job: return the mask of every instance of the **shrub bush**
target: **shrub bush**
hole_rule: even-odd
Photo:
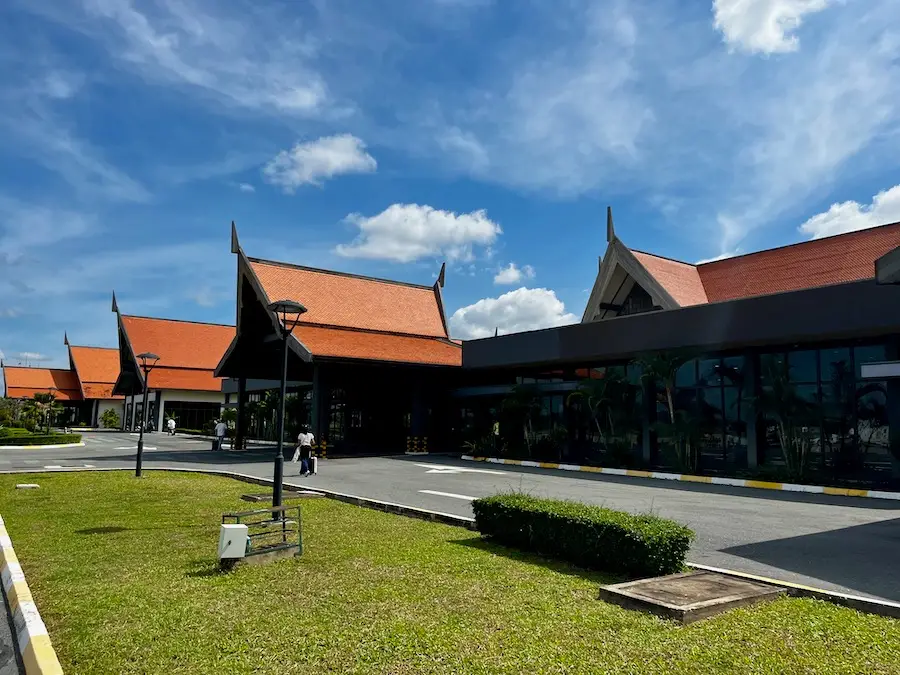
[[[52,433],[50,434],[33,434],[4,436],[0,437],[0,446],[17,446],[58,445],[80,443],[82,439],[81,434],[70,434]]]
[[[542,499],[522,494],[503,494],[475,500],[473,506],[477,528],[483,534],[505,545],[566,561],[585,568],[620,574],[636,578],[669,574],[681,571],[694,533],[688,528],[673,521],[650,515],[637,515],[569,501]]]
[[[0,427],[0,438],[4,437],[15,436],[29,435],[31,432],[24,428],[18,427]]]

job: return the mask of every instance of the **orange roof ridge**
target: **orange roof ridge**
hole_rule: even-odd
[[[346,272],[325,269],[307,266],[291,263],[258,258],[248,256],[247,260],[254,263],[285,267],[311,272],[340,276],[388,284],[404,286],[431,291],[433,286],[369,276]]]
[[[105,350],[114,351],[118,352],[118,347],[110,347],[87,345],[79,345],[69,344],[69,348],[70,347],[74,349],[88,349]]]
[[[329,329],[372,334],[402,336],[449,341],[450,339],[444,336],[425,333],[414,333],[381,329],[359,327],[334,324],[301,321],[296,325],[301,326],[314,326]]]
[[[827,242],[842,237],[864,236],[870,233],[874,232],[894,226],[900,226],[900,221],[899,221],[856,230],[830,235],[823,237],[785,244],[779,246],[768,248],[728,257],[717,260],[713,260],[697,264],[696,267],[700,267],[717,264],[767,253],[802,246],[812,245],[821,242]]]
[[[205,322],[193,320],[168,318],[144,316],[143,315],[121,314],[122,318],[140,319],[144,320],[161,321],[192,324],[207,326],[215,326],[229,328],[235,328],[234,324],[225,324],[213,322]]]
[[[72,371],[66,368],[52,368],[37,366],[21,366],[4,364],[2,368],[12,370],[20,370],[43,371],[61,373],[71,373]]]
[[[629,250],[633,253],[640,253],[671,262],[673,262],[685,265],[692,267],[698,267],[699,265],[694,263],[690,263],[685,261],[662,255],[629,247]]]

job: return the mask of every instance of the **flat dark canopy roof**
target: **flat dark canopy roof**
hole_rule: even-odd
[[[469,341],[463,344],[463,367],[480,368],[625,360],[641,353],[685,348],[706,351],[717,351],[747,347],[880,336],[900,333],[900,286],[880,285],[871,280],[717,303],[633,315],[595,322]]]

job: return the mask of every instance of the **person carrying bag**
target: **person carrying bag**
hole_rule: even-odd
[[[313,434],[308,431],[308,427],[304,425],[301,428],[297,441],[298,444],[292,461],[297,462],[299,458],[301,465],[300,475],[309,476],[311,472],[311,468],[312,446],[315,441]]]

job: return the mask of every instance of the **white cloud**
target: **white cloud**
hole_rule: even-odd
[[[900,222],[900,184],[875,195],[871,203],[863,205],[855,201],[848,201],[832,204],[828,211],[816,215],[810,218],[800,226],[799,230],[814,239],[865,229],[885,224]]]
[[[523,287],[494,298],[482,299],[471,305],[458,309],[449,320],[452,335],[457,338],[468,339],[487,337],[494,334],[496,328],[502,333],[511,333],[545,328],[575,323],[578,319],[574,314],[566,312],[564,303],[557,298],[554,291],[542,288],[532,289]]]
[[[253,185],[246,183],[240,183],[238,187],[241,192],[247,193],[251,193],[255,192],[255,188]]]
[[[9,319],[15,318],[21,315],[21,313],[18,309],[9,307],[10,308],[0,308],[0,318],[4,318]]]
[[[714,25],[722,33],[727,44],[750,52],[771,53],[796,51],[800,40],[794,33],[800,26],[805,16],[824,10],[829,5],[829,0],[713,0]]]
[[[269,182],[280,186],[288,193],[292,193],[303,184],[321,185],[321,181],[341,174],[364,173],[373,173],[377,167],[376,161],[365,149],[365,143],[351,134],[341,134],[303,143],[297,143],[292,149],[282,151],[264,167],[263,174]]]
[[[502,232],[501,227],[489,218],[484,209],[462,214],[436,209],[428,205],[406,204],[393,204],[377,215],[370,217],[354,214],[347,215],[346,221],[360,229],[360,233],[352,243],[337,246],[336,251],[340,256],[388,260],[405,263],[428,257],[443,255],[452,260],[470,260],[473,256],[473,246],[489,246]]]
[[[138,7],[129,0],[84,0],[87,21],[75,21],[68,12],[58,12],[53,16],[62,22],[71,22],[103,43],[121,67],[136,71],[152,82],[175,85],[210,95],[218,102],[239,107],[304,116],[320,113],[328,102],[327,86],[310,63],[315,50],[311,36],[294,20],[290,26],[283,24],[283,17],[260,10],[228,12],[219,4],[215,15],[192,0],[179,0]]]
[[[700,265],[727,259],[733,257],[740,255],[740,250],[733,250],[731,251],[727,251],[710,258],[698,260],[693,265]]]
[[[494,283],[498,285],[510,285],[519,283],[524,279],[532,279],[535,275],[534,269],[530,265],[526,265],[521,268],[517,267],[514,262],[510,262],[509,265],[501,269],[494,277]]]

